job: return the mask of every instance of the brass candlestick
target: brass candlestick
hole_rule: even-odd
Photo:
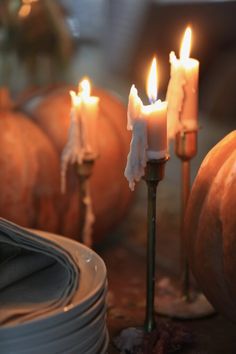
[[[181,227],[181,253],[183,272],[183,277],[182,290],[185,301],[190,301],[190,276],[189,267],[186,255],[185,245],[184,238],[184,219],[191,188],[191,165],[190,167],[191,160],[197,153],[197,131],[184,131],[177,133],[175,141],[175,151],[176,155],[180,158],[181,162],[181,179],[182,183],[181,190]]]
[[[147,219],[147,255],[146,262],[147,266],[146,275],[146,307],[145,324],[145,328],[146,332],[150,333],[155,327],[155,312],[154,308],[155,292],[155,271],[156,239],[156,192],[158,184],[164,177],[165,164],[168,158],[164,158],[157,160],[151,160],[147,162],[144,179],[146,181],[148,192]]]
[[[180,158],[182,167],[181,177],[182,181],[181,192],[181,202],[182,206],[181,217],[181,246],[182,274],[181,289],[174,286],[169,278],[165,278],[165,282],[160,282],[158,285],[159,290],[158,295],[156,298],[157,304],[157,309],[158,313],[171,317],[185,319],[201,318],[213,314],[214,310],[203,294],[195,292],[191,289],[190,278],[190,271],[187,259],[184,238],[184,219],[191,187],[191,171],[190,167],[191,159],[197,154],[197,131],[184,131],[176,134],[175,145],[175,153]]]
[[[79,229],[79,240],[89,246],[91,245],[92,241],[91,239],[84,239],[86,234],[87,233],[85,229],[87,223],[86,219],[89,211],[92,216],[92,206],[90,200],[90,192],[89,179],[92,174],[95,161],[97,157],[95,154],[86,153],[83,158],[82,162],[77,164],[76,168],[79,180],[79,205],[80,209],[81,221]]]

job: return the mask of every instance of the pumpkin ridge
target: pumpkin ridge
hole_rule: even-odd
[[[230,199],[230,195],[227,199],[227,195],[231,194],[233,191],[236,192],[236,188],[234,187],[235,183],[232,177],[231,171],[233,170],[235,177],[236,157],[236,150],[231,157],[227,160],[224,166],[224,170],[228,169],[229,170],[223,174],[227,173],[227,177],[224,181],[220,207],[220,214],[219,216],[222,221],[223,227],[223,232],[222,230],[223,235],[228,235],[228,237],[224,237],[224,248],[225,272],[225,277],[228,283],[227,287],[232,297],[236,297],[236,288],[231,287],[232,281],[228,278],[234,277],[235,273],[234,268],[230,259],[234,259],[235,252],[236,250],[236,246],[234,240],[234,236],[232,228],[229,227],[230,224],[229,219],[233,218],[236,219],[236,210],[230,209],[230,203],[232,204]],[[229,212],[225,213],[225,208],[229,208]],[[228,184],[228,180],[230,180],[230,184]],[[236,195],[234,192],[232,195]],[[229,239],[229,235],[231,236]]]
[[[188,207],[186,212],[185,221],[185,231],[184,231],[186,243],[188,248],[188,244],[194,242],[191,236],[198,227],[196,217],[192,223],[188,222],[189,216],[194,214],[199,215],[200,211],[201,211],[204,204],[205,198],[208,192],[211,185],[212,178],[214,178],[216,174],[216,165],[214,156],[219,155],[219,159],[223,158],[223,160],[229,156],[234,145],[236,137],[236,130],[232,132],[220,142],[215,145],[212,150],[208,152],[203,161],[191,189],[191,197],[188,203]],[[212,160],[210,161],[210,165],[211,166],[207,165],[209,158],[209,156],[214,155]],[[221,143],[229,142],[223,149],[221,148]]]
[[[221,219],[217,219],[217,224],[214,225],[213,216],[211,215],[219,215],[220,208],[221,194],[217,193],[220,183],[212,184],[205,199],[199,218],[199,225],[196,236],[194,249],[196,253],[194,257],[195,260],[201,260],[201,268],[196,271],[196,264],[190,261],[197,280],[206,278],[206,284],[209,274],[211,279],[214,279],[214,283],[217,288],[231,304],[232,307],[234,304],[230,299],[228,288],[224,276],[219,279],[213,275],[225,274],[224,253],[224,241],[222,236],[223,224]],[[214,305],[216,304],[219,309],[221,304],[216,303],[215,294],[216,290],[211,288],[209,285],[203,288],[203,289],[207,296]],[[222,170],[220,169],[217,174],[220,181],[224,175]],[[212,226],[215,226],[214,231],[208,239],[206,239],[205,235],[212,231]],[[211,255],[209,258],[205,250],[211,250]],[[212,195],[214,195],[214,203],[211,203],[212,199]],[[206,229],[205,220],[207,220],[207,224],[208,229]],[[217,272],[213,272],[213,269],[217,270]],[[212,249],[214,250],[214,254],[212,253]]]
[[[236,131],[233,131],[220,142],[207,154],[199,170],[191,192],[187,208],[185,223],[185,235],[188,257],[193,273],[196,277],[203,291],[215,307],[229,318],[235,322],[236,320],[236,306],[235,302],[236,292],[236,280],[235,276],[236,264],[236,198]]]

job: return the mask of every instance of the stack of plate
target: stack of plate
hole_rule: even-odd
[[[106,326],[106,297],[107,287],[106,268],[104,263],[100,257],[93,251],[85,246],[74,241],[63,237],[43,232],[37,232],[42,236],[58,244],[72,254],[78,264],[80,271],[80,277],[79,286],[70,305],[52,312],[47,316],[13,326],[5,326],[0,328],[0,353],[3,354],[100,354],[106,353],[108,345],[108,334]]]

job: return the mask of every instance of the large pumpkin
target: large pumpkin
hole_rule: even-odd
[[[91,189],[92,197],[96,219],[94,230],[96,242],[100,240],[123,216],[131,199],[131,194],[123,174],[129,149],[130,137],[126,129],[126,108],[113,95],[102,89],[94,89],[92,93],[100,98],[100,110],[98,136],[100,155],[95,165],[93,175],[91,179]],[[33,117],[35,122],[44,132],[49,138],[57,150],[59,159],[67,140],[71,103],[69,91],[75,87],[66,86],[68,87],[58,88],[53,91],[29,100],[25,108]],[[78,237],[78,216],[79,210],[77,177],[75,171],[71,168],[69,175],[68,191],[62,207],[61,233],[73,237]]]
[[[190,264],[194,274],[205,294],[218,311],[227,316],[236,323],[236,216],[236,131],[233,131],[215,146],[204,159],[194,183],[189,201],[186,217],[185,234],[188,255]]]
[[[54,205],[59,189],[59,179],[58,175],[59,161],[55,149],[46,135],[32,122],[23,114],[12,110],[7,93],[3,88],[0,91],[0,215],[17,223],[23,226],[32,227],[40,229],[46,229],[50,231],[58,231],[58,225],[59,215],[56,213]],[[47,167],[50,166],[50,171]]]

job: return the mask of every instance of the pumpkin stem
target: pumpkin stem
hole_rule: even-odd
[[[8,110],[12,108],[13,106],[13,102],[12,102],[8,88],[4,87],[0,87],[0,110]]]

